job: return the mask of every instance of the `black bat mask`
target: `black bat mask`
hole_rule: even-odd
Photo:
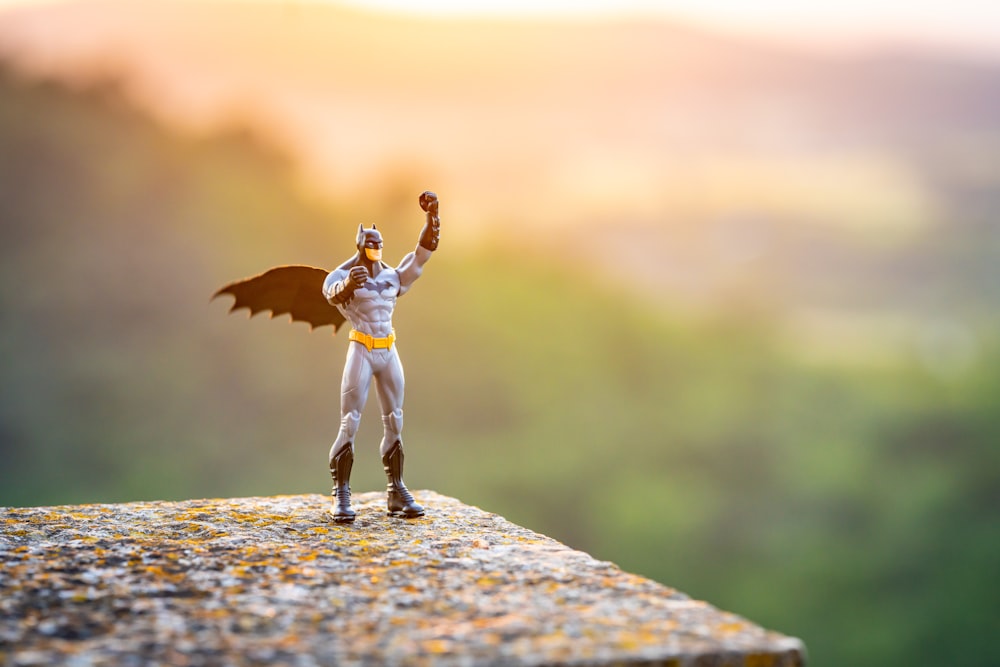
[[[356,245],[359,250],[361,250],[366,247],[371,247],[368,242],[374,242],[376,247],[381,248],[383,243],[381,234],[374,225],[369,229],[364,229],[363,225],[359,225]]]

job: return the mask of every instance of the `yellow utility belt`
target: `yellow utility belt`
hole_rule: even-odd
[[[377,338],[351,328],[349,335],[349,340],[361,343],[370,351],[374,349],[390,349],[396,338],[394,330],[387,337]]]

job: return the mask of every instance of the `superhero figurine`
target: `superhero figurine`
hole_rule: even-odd
[[[352,523],[357,515],[350,503],[350,476],[353,463],[354,440],[373,378],[380,403],[384,430],[380,451],[387,480],[387,506],[389,515],[410,518],[422,516],[424,512],[402,480],[404,458],[402,441],[404,374],[395,344],[392,317],[397,298],[407,292],[439,244],[438,200],[433,192],[423,192],[418,200],[426,215],[426,220],[415,249],[394,268],[382,262],[382,236],[374,225],[368,230],[359,224],[355,255],[331,272],[309,266],[281,266],[257,276],[222,287],[214,296],[230,293],[236,300],[230,312],[246,307],[253,314],[270,309],[272,317],[289,312],[292,319],[306,321],[314,328],[330,324],[337,330],[346,319],[351,322],[350,341],[341,387],[341,415],[340,430],[330,451],[329,468],[334,484],[335,507],[331,510],[335,522]]]

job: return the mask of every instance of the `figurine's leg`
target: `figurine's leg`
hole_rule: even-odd
[[[371,361],[367,350],[359,345],[350,345],[342,379],[341,396],[341,425],[337,438],[330,450],[329,468],[334,485],[333,495],[337,501],[332,513],[336,522],[352,522],[357,516],[350,503],[350,476],[353,463],[353,444],[360,422],[360,417],[368,396],[372,375]]]
[[[401,434],[403,422],[403,412],[404,378],[403,371],[395,346],[388,351],[386,363],[380,367],[376,375],[376,388],[380,403],[384,428],[384,436],[380,446],[383,465],[388,479],[387,490],[387,507],[390,515],[408,518],[422,516],[425,510],[416,502],[402,480],[404,455]]]

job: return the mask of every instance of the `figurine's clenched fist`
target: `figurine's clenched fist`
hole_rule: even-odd
[[[357,265],[352,267],[349,273],[349,280],[353,283],[356,288],[364,285],[369,275],[367,269],[363,266]]]
[[[419,202],[422,210],[436,215],[438,211],[438,199],[436,194],[430,191],[425,191],[420,195]]]

